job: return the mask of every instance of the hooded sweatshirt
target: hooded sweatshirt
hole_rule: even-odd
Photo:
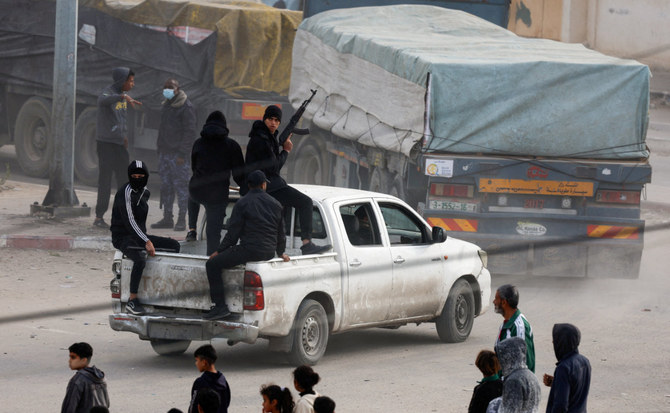
[[[113,69],[112,75],[114,83],[103,90],[99,96],[97,102],[98,109],[97,114],[97,141],[123,145],[125,136],[127,138],[127,102],[124,100],[122,87],[129,75],[130,69],[126,67],[118,67]]]
[[[538,411],[541,395],[541,391],[539,382],[537,378],[528,368],[526,362],[526,345],[524,339],[519,337],[512,337],[498,343],[496,347],[496,351],[501,365],[504,376],[502,398],[498,413],[534,413]]]
[[[189,413],[198,412],[197,407],[193,405],[197,392],[203,388],[211,388],[219,395],[221,404],[217,413],[227,413],[227,410],[230,403],[231,396],[229,384],[222,373],[218,371],[215,373],[205,371],[201,376],[194,381],[191,392],[191,402],[189,408]]]
[[[131,162],[128,168],[128,174],[129,182],[122,186],[117,192],[114,199],[111,222],[112,242],[116,248],[122,238],[129,237],[133,237],[140,245],[144,245],[149,239],[146,233],[146,221],[149,207],[148,202],[150,195],[149,190],[145,187],[147,183],[149,175],[149,171],[145,163],[138,160]],[[139,180],[131,178],[131,174],[143,173],[145,177]]]
[[[227,125],[224,117],[213,119],[211,114],[201,131],[201,137],[195,141],[191,154],[191,166],[193,175],[189,183],[189,195],[197,202],[203,204],[221,204],[228,202],[230,179],[231,175],[239,186],[244,186],[244,160],[240,146],[237,142],[229,138]]]
[[[194,109],[185,92],[181,88],[172,99],[164,101],[161,111],[161,121],[158,134],[157,143],[157,148],[160,153],[169,154],[175,154],[181,158],[188,159],[196,134],[196,129],[195,122],[196,118]]]
[[[62,404],[61,413],[88,413],[93,406],[102,406],[109,407],[110,405],[104,373],[94,366],[89,366],[78,371],[70,380],[68,384],[65,397]]]
[[[554,351],[558,361],[556,367],[547,405],[546,413],[562,412],[569,412],[574,413],[587,411],[587,399],[590,387],[591,369],[589,360],[578,352],[581,335],[579,329],[571,324],[555,324],[552,331]]]

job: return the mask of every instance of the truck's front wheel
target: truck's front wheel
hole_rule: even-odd
[[[293,338],[291,349],[289,353],[289,361],[294,365],[315,365],[325,352],[329,336],[329,327],[326,313],[322,305],[316,301],[308,299],[302,302],[298,310],[296,318],[294,322],[292,334]]]
[[[18,161],[23,171],[29,176],[42,177],[48,175],[50,162],[53,152],[53,140],[51,136],[50,126],[51,122],[51,106],[49,101],[43,98],[37,97],[30,97],[22,106],[16,118],[14,140],[15,148]]]
[[[150,339],[150,342],[153,349],[157,354],[162,355],[170,356],[171,355],[178,355],[184,353],[188,348],[191,342],[190,340],[182,340],[160,339]]]
[[[78,116],[75,127],[75,143],[76,141],[74,164],[74,171],[77,177],[82,183],[92,186],[97,186],[98,176],[98,164],[96,134],[96,125],[97,109],[92,107],[86,109]]]
[[[474,312],[475,308],[473,291],[469,283],[465,280],[461,279],[454,284],[450,292],[442,312],[436,321],[436,329],[441,340],[449,343],[462,342],[467,339],[471,331],[474,320]]]

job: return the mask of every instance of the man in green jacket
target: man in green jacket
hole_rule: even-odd
[[[524,315],[518,310],[519,294],[517,287],[510,284],[506,284],[501,286],[497,289],[493,303],[495,308],[495,312],[501,314],[504,319],[499,331],[495,346],[497,348],[498,343],[508,338],[515,337],[523,338],[526,344],[526,362],[529,369],[534,373],[535,369],[535,356],[533,336],[533,332],[530,324]]]

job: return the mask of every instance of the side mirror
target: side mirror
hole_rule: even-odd
[[[432,228],[432,239],[433,243],[440,243],[445,242],[447,238],[445,230],[442,227],[436,226]]]

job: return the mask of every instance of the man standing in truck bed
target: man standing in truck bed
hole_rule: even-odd
[[[134,74],[128,67],[116,67],[112,72],[114,83],[103,90],[97,101],[97,144],[98,166],[99,170],[97,199],[95,211],[96,215],[93,225],[97,227],[108,229],[109,227],[102,218],[108,208],[111,189],[112,174],[114,174],[118,188],[124,183],[125,169],[129,162],[127,130],[127,104],[142,105],[126,93],[134,87]]]
[[[278,128],[281,122],[282,112],[280,108],[274,105],[270,105],[266,109],[262,121],[255,121],[249,134],[250,139],[247,146],[245,163],[247,170],[262,170],[268,180],[267,192],[285,207],[295,207],[298,213],[302,243],[301,250],[303,255],[312,254],[320,254],[332,248],[330,245],[318,246],[311,242],[312,235],[312,200],[301,192],[287,185],[286,181],[280,176],[280,171],[287,159],[289,153],[292,149],[293,144],[289,137],[282,145],[281,151],[277,140]]]

